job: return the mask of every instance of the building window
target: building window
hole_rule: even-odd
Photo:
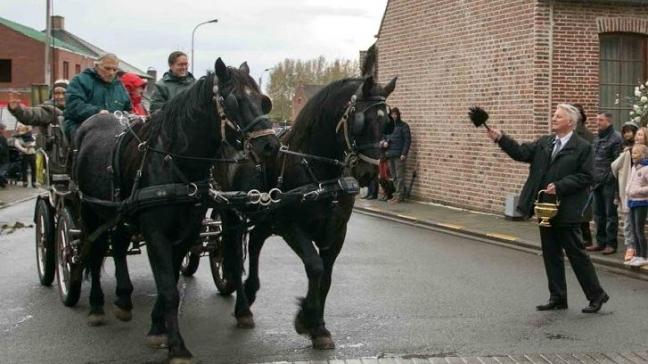
[[[9,59],[0,59],[0,82],[12,82],[12,61]]]
[[[623,123],[630,120],[629,112],[632,108],[631,99],[634,94],[634,88],[648,79],[648,37],[636,34],[601,34],[600,39],[600,68],[599,79],[600,84],[599,103],[601,110],[610,112],[613,116],[614,123],[618,131]]]
[[[81,71],[81,66],[80,64],[76,64],[75,67],[75,74],[79,74]]]
[[[65,61],[63,61],[63,78],[65,79],[69,79],[69,62]]]

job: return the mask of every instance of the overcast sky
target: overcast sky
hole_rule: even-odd
[[[268,68],[287,58],[309,59],[323,55],[329,60],[336,58],[357,59],[359,50],[368,48],[375,40],[387,0],[171,0],[114,0],[98,1],[76,0],[53,0],[53,14],[64,16],[67,30],[107,51],[113,52],[130,63],[144,70],[151,66],[158,70],[159,75],[167,70],[166,58],[172,50],[181,50],[190,55],[192,30],[197,23],[216,18],[219,23],[200,26],[195,34],[195,73],[200,77],[208,68],[212,69],[216,57],[221,56],[228,66],[247,61],[256,80]],[[0,1],[0,16],[39,30],[45,29],[46,0],[22,0],[18,1]],[[266,72],[263,76],[264,82],[269,78]]]

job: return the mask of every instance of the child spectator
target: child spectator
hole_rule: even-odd
[[[634,240],[636,244],[636,256],[625,264],[635,267],[639,267],[648,264],[648,248],[645,235],[644,227],[646,219],[648,215],[648,167],[648,147],[637,143],[632,149],[632,159],[634,164],[632,170],[629,182],[626,188],[627,203],[630,210],[632,228]]]

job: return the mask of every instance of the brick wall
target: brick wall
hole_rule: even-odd
[[[79,65],[81,72],[87,68],[93,67],[94,59],[59,49],[54,49],[54,68],[52,72],[52,81],[59,79],[65,78],[63,69],[64,67],[64,62],[68,62],[69,75],[68,79],[72,79],[76,74],[76,66]]]
[[[598,103],[598,35],[602,17],[626,17],[645,19],[648,15],[648,9],[635,6],[603,5],[525,0],[483,0],[461,1],[389,0],[378,39],[379,78],[383,83],[395,75],[400,75],[396,90],[388,102],[400,108],[413,133],[413,144],[408,165],[408,176],[416,166],[419,175],[413,190],[414,198],[485,211],[502,213],[506,194],[519,192],[528,172],[528,166],[510,160],[487,138],[483,129],[477,130],[469,123],[466,115],[468,106],[475,104],[483,106],[491,115],[490,124],[505,131],[519,141],[528,141],[549,131],[549,121],[553,109],[558,102],[581,102],[593,119]],[[555,24],[551,28],[551,15]]]
[[[4,101],[8,100],[8,89],[12,89],[21,92],[21,98],[28,102],[29,100],[28,92],[33,83],[44,83],[44,44],[0,25],[0,39],[2,39],[2,46],[0,46],[0,59],[12,59],[12,78],[10,83],[0,82],[0,99]]]

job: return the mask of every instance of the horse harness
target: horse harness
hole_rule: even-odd
[[[366,150],[379,149],[377,143],[357,145],[356,140],[351,137],[358,135],[364,129],[365,121],[364,113],[370,109],[379,106],[386,105],[386,98],[381,96],[374,96],[360,99],[362,92],[363,85],[361,84],[349,101],[346,108],[336,126],[336,135],[342,129],[346,146],[344,161],[335,158],[331,158],[289,150],[289,146],[282,145],[279,152],[284,154],[280,176],[278,178],[278,185],[280,189],[282,187],[286,165],[286,159],[288,155],[298,156],[302,158],[301,163],[306,170],[309,176],[314,182],[319,183],[318,179],[310,166],[309,160],[313,160],[333,165],[343,169],[342,176],[351,176],[351,171],[357,164],[359,160],[378,166],[379,160],[368,156],[362,152]],[[369,104],[358,111],[358,104]],[[348,120],[353,113],[353,122]]]

